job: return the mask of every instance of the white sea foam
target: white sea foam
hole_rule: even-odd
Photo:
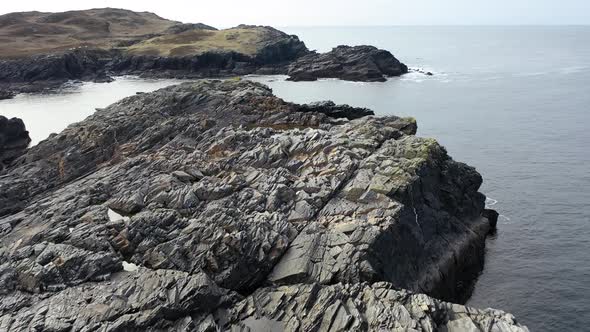
[[[493,206],[497,204],[498,202],[498,201],[490,197],[486,197],[485,204],[486,208],[488,208]]]

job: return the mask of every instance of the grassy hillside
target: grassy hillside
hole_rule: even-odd
[[[20,56],[55,52],[83,46],[105,48],[110,48],[118,45],[164,33],[169,29],[179,24],[179,22],[164,19],[152,13],[144,12],[135,12],[127,10],[106,8],[80,11],[72,11],[60,13],[48,13],[34,12],[12,13],[0,16],[0,57],[16,57]]]
[[[152,13],[144,12],[139,13],[127,10],[106,8],[80,11],[72,11],[60,13],[47,13],[35,12],[13,13],[0,16],[0,58],[13,58],[30,55],[52,53],[83,47],[109,49],[114,48],[139,55],[178,56],[198,54],[208,51],[233,51],[249,55],[253,55],[260,49],[278,38],[287,36],[281,32],[269,27],[243,26],[219,31],[203,24],[183,24],[179,22],[164,19]]]
[[[234,28],[216,31],[208,30],[191,30],[178,34],[161,36],[149,39],[131,46],[127,49],[129,53],[133,54],[167,56],[179,56],[191,54],[199,54],[209,51],[233,51],[248,55],[254,55],[261,48],[266,45],[276,37],[276,30],[266,27],[241,26]]]

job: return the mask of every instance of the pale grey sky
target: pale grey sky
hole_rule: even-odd
[[[342,0],[184,0],[1,0],[0,14],[17,11],[61,11],[102,7],[124,8],[139,11],[150,11],[166,18],[187,22],[201,22],[223,28],[243,23],[282,26],[353,25],[393,25],[484,24],[517,24],[590,24],[590,0],[360,0],[356,1]]]

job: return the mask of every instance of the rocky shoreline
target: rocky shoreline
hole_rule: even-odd
[[[140,13],[115,9],[95,9],[91,10],[60,13],[13,13],[0,16],[0,99],[10,98],[20,92],[40,92],[55,89],[70,80],[108,82],[112,80],[111,76],[130,75],[153,78],[213,78],[232,77],[250,74],[287,74],[293,80],[314,80],[320,78],[336,78],[355,81],[384,81],[389,77],[402,75],[408,72],[407,67],[394,57],[390,52],[370,46],[338,46],[330,52],[321,54],[310,51],[297,36],[287,34],[271,27],[243,25],[221,31],[203,24],[187,24],[166,20],[150,13]],[[31,28],[36,33],[31,36]]]
[[[478,310],[442,301],[464,302],[483,263],[485,238],[495,227],[497,213],[484,208],[485,196],[478,192],[482,179],[473,167],[454,161],[435,140],[416,137],[416,121],[410,118],[374,117],[371,111],[327,102],[305,105],[292,104],[275,97],[267,86],[253,82],[200,80],[126,98],[36,145],[14,160],[0,174],[0,330],[179,330],[273,330],[304,331],[402,329],[422,331],[527,331],[512,315],[496,310]]]
[[[356,47],[341,46],[330,52],[322,54],[308,52],[303,43],[294,38],[290,43],[275,45],[276,49],[264,49],[261,54],[252,57],[234,52],[212,52],[199,55],[176,57],[163,57],[139,55],[129,55],[116,51],[108,51],[92,49],[80,49],[64,53],[44,55],[11,60],[0,60],[0,99],[9,99],[20,93],[35,93],[57,89],[67,82],[72,80],[107,83],[113,81],[112,76],[132,75],[147,78],[176,78],[181,79],[226,78],[252,74],[261,75],[289,75],[289,80],[298,81],[308,81],[320,78],[335,78],[352,81],[383,82],[389,77],[402,75],[408,72],[407,67],[396,59],[391,53],[368,46]],[[345,57],[332,55],[345,48]],[[343,61],[349,54],[352,61]],[[281,55],[265,55],[267,53]]]

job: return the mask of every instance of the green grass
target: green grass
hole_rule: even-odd
[[[127,48],[127,51],[132,54],[143,55],[171,56],[177,56],[201,54],[210,51],[232,51],[248,55],[255,55],[265,41],[265,30],[262,28],[255,28],[247,29],[236,28],[218,31],[204,30],[197,30],[187,31],[179,34],[156,37],[133,45]]]

